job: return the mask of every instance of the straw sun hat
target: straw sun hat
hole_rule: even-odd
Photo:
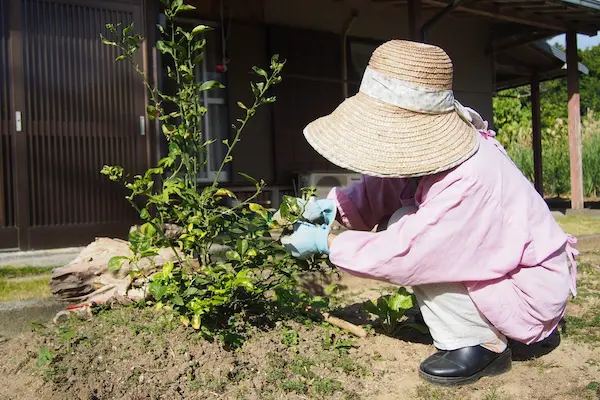
[[[448,55],[440,47],[409,41],[393,40],[383,44],[374,51],[362,80],[359,93],[347,99],[331,114],[314,121],[305,128],[304,135],[314,149],[331,162],[343,168],[367,175],[382,177],[416,177],[440,172],[453,168],[471,157],[478,149],[478,137],[470,112],[455,100],[452,89],[453,77],[453,65]]]

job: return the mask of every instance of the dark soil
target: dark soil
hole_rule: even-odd
[[[70,399],[93,400],[192,399],[480,399],[492,400],[513,399],[543,399],[594,400],[600,398],[600,255],[593,245],[582,256],[579,284],[580,296],[569,304],[566,335],[555,335],[551,341],[535,348],[523,347],[510,372],[495,378],[485,378],[473,385],[457,389],[442,389],[423,383],[417,373],[419,363],[434,351],[429,338],[406,330],[402,337],[391,337],[372,332],[366,339],[356,340],[337,330],[319,323],[283,322],[269,331],[258,331],[237,351],[227,351],[217,342],[209,342],[151,309],[121,308],[102,312],[89,321],[74,320],[61,327],[37,327],[32,332],[9,339],[0,339],[0,400],[57,400]],[[373,298],[389,288],[372,282],[345,278],[336,302],[341,306],[343,318],[359,323],[372,323],[359,305],[367,298]]]

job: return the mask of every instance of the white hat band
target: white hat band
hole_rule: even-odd
[[[405,81],[388,76],[367,66],[360,87],[360,92],[376,99],[403,109],[419,113],[434,114],[440,114],[455,111],[466,121],[472,122],[471,116],[459,102],[455,100],[454,95],[452,90],[436,90],[427,88],[419,87]]]

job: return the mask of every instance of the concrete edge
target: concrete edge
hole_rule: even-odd
[[[44,250],[20,251],[0,252],[0,268],[8,266],[19,267],[33,267],[37,266],[41,267],[60,266],[66,265],[78,256],[85,247],[70,247],[72,248],[67,248]]]

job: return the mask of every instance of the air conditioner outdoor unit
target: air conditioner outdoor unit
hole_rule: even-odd
[[[333,187],[345,187],[350,185],[355,182],[360,181],[362,177],[360,174],[352,173],[331,173],[311,172],[313,173],[298,174],[298,190],[307,187],[312,187],[316,188],[316,198],[325,198]]]

